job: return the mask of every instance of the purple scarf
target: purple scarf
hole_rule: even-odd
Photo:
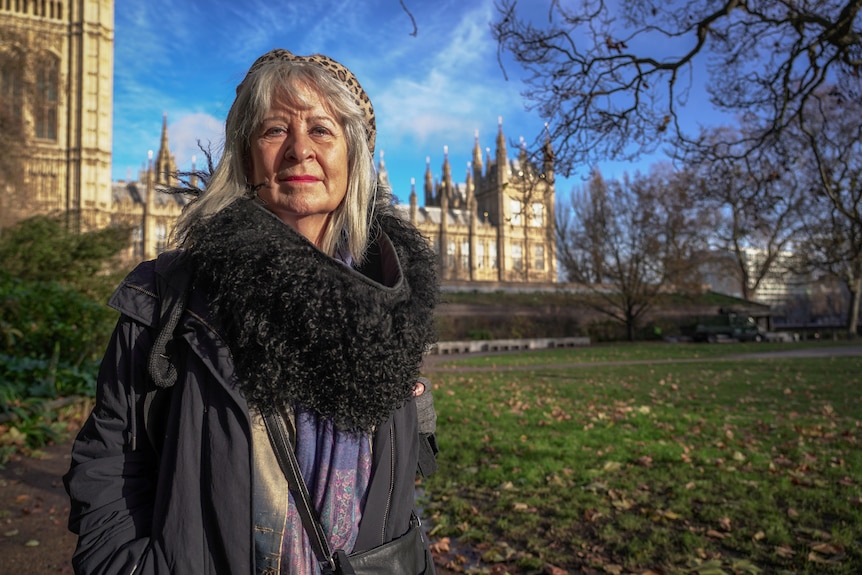
[[[295,416],[296,426],[296,453],[300,468],[332,550],[342,549],[349,553],[353,548],[358,532],[371,472],[371,460],[370,441],[367,435],[345,433],[335,428],[331,420],[306,411],[298,411]],[[292,575],[312,575],[320,573],[319,563],[315,555],[291,494],[286,521],[282,554]]]

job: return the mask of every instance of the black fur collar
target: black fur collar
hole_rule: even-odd
[[[224,337],[233,354],[240,388],[251,406],[298,405],[332,418],[341,429],[364,432],[379,424],[411,396],[425,349],[434,341],[433,310],[438,298],[435,255],[415,228],[392,213],[380,214],[375,221],[376,238],[365,265],[357,271],[327,256],[254,200],[240,200],[198,225],[189,233],[189,255],[196,270],[195,286],[207,293]]]

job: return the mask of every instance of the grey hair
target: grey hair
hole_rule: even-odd
[[[249,192],[257,182],[247,182],[251,172],[251,140],[277,98],[302,108],[308,105],[300,88],[307,86],[315,91],[341,124],[347,142],[348,158],[348,183],[345,198],[333,213],[322,239],[320,249],[331,256],[348,254],[356,264],[363,262],[370,234],[370,223],[375,204],[384,204],[391,196],[391,188],[379,184],[367,140],[365,114],[347,88],[320,66],[314,63],[273,60],[250,72],[238,89],[225,123],[225,141],[222,155],[207,184],[205,191],[184,209],[176,224],[174,236],[178,244],[186,247],[192,225],[198,220],[212,216]]]

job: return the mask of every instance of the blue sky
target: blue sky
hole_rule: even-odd
[[[377,150],[382,151],[394,192],[402,203],[408,200],[411,178],[415,178],[421,203],[426,157],[430,157],[432,172],[439,178],[446,145],[455,181],[464,181],[477,129],[482,147],[493,147],[500,116],[509,141],[524,137],[529,143],[542,131],[544,123],[536,114],[525,111],[519,67],[504,57],[508,82],[497,60],[497,49],[488,24],[496,16],[493,0],[403,0],[417,22],[418,34],[412,37],[413,23],[397,0],[320,0],[313,2],[246,0],[149,0],[145,2],[120,1],[115,5],[115,56],[112,178],[136,180],[150,150],[158,150],[163,114],[167,114],[170,145],[180,170],[189,169],[194,153],[201,162],[198,140],[220,149],[223,120],[234,97],[234,88],[256,57],[274,47],[286,48],[298,54],[323,53],[343,63],[354,72],[374,103],[378,125]],[[558,198],[582,182],[578,175],[558,182]],[[548,0],[532,0],[520,3],[546,15]],[[609,166],[606,176],[643,168],[639,166]]]

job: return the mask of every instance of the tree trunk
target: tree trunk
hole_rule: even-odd
[[[850,292],[850,304],[847,323],[847,331],[851,339],[858,335],[858,324],[860,312],[860,303],[862,303],[862,278],[858,278],[847,284]]]

